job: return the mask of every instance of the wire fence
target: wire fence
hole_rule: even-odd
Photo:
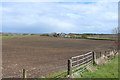
[[[51,77],[54,78],[60,78],[71,77],[74,73],[79,72],[82,74],[83,72],[87,70],[86,68],[87,66],[96,64],[97,59],[98,59],[104,56],[107,58],[112,57],[110,56],[114,56],[118,54],[118,52],[115,48],[114,50],[110,50],[99,52],[92,52],[92,51],[76,56],[70,57],[70,59],[68,59],[68,64],[64,66],[58,67],[56,68],[59,68],[67,66],[67,70],[65,70],[59,73],[56,73],[50,77],[51,79]],[[23,69],[23,79],[27,78],[26,74],[27,74],[25,69]]]
[[[93,52],[91,51],[87,53],[82,54],[78,56],[71,57],[68,61],[68,76],[71,77],[73,73],[74,73],[78,72],[82,74],[86,69],[87,66],[91,65],[103,63],[102,62],[101,58],[102,59],[107,59],[111,57],[116,55],[118,53],[117,49],[112,49],[114,50],[110,50],[99,52]],[[99,63],[98,62],[99,60]]]

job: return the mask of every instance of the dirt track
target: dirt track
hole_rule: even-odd
[[[103,51],[111,48],[112,45],[113,47],[113,41],[99,40],[93,40],[77,39],[59,38],[46,37],[34,36],[33,37],[11,38],[7,39],[3,39],[2,45],[3,51],[2,50],[3,66],[3,77],[5,78],[9,78],[14,77],[18,78],[22,76],[22,69],[24,68],[26,69],[28,73],[28,77],[33,77],[31,78],[37,77],[44,76],[52,73],[61,71],[67,69],[67,59],[69,59],[69,57],[75,56],[81,54],[85,52],[92,51]]]

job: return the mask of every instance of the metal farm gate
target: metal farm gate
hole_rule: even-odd
[[[87,64],[88,65],[92,65],[89,63],[93,63],[94,65],[94,52],[87,52],[89,53],[82,54],[78,56],[72,57],[68,60],[68,75],[70,76],[75,72],[80,72],[81,73],[85,71],[86,69]]]

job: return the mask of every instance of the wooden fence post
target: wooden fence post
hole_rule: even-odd
[[[96,53],[92,52],[93,58],[93,66],[95,63],[95,54]]]
[[[71,78],[72,74],[72,60],[70,58],[68,61],[68,74]]]
[[[27,70],[23,69],[23,79],[27,78],[26,71]]]

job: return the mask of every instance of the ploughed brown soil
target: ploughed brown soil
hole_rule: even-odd
[[[57,72],[62,71],[67,69],[67,61],[70,57],[79,55],[89,51],[98,51],[96,52],[107,50],[113,47],[113,41],[101,40],[93,40],[79,39],[61,38],[45,37],[35,36],[31,36],[33,37],[28,37],[10,38],[2,39],[2,51],[3,71],[2,73],[4,78],[11,78],[13,77],[18,78],[22,77],[22,70],[23,68],[27,70],[27,75],[29,78],[33,78],[48,75]]]

